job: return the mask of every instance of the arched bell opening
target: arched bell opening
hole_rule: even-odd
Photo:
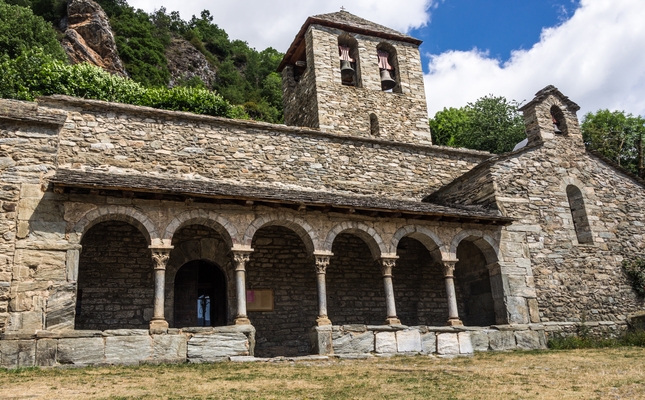
[[[382,273],[379,263],[374,260],[373,253],[366,242],[367,234],[362,238],[357,234],[345,231],[338,234],[334,239],[332,245],[332,256],[326,273],[328,313],[330,319],[336,325],[357,324],[382,325],[386,315],[386,306]],[[378,247],[375,242],[371,245]]]
[[[557,105],[553,105],[550,109],[550,115],[552,120],[554,133],[561,135],[568,135],[568,128],[565,116],[561,109]]]
[[[377,45],[377,51],[378,65],[381,83],[381,90],[390,92],[401,93],[400,76],[399,66],[396,48],[390,44],[384,42]]]
[[[343,33],[338,38],[338,49],[340,66],[341,82],[343,85],[348,86],[361,87],[360,70],[360,62],[358,48],[358,43],[356,39],[347,33]]]
[[[194,260],[183,265],[177,272],[174,283],[174,327],[222,326],[227,324],[227,284],[225,275],[216,263],[206,260]]]
[[[404,325],[416,325],[439,326],[445,325],[448,306],[445,291],[444,279],[440,260],[434,259],[424,244],[417,240],[410,237],[404,237],[398,242],[397,253],[399,258],[393,271],[393,283],[398,317]]]
[[[306,355],[310,353],[310,330],[318,314],[317,280],[313,257],[302,239],[294,230],[278,225],[275,220],[271,225],[265,226],[254,232],[251,244],[253,251],[246,266],[247,302],[247,315],[256,330],[256,338],[255,355],[259,357],[292,356]]]
[[[370,113],[369,117],[370,123],[370,134],[373,136],[379,136],[380,131],[379,130],[379,123],[378,118],[374,113]]]
[[[457,256],[458,260],[454,272],[459,316],[465,325],[470,326],[488,326],[496,323],[496,313],[491,284],[491,278],[489,270],[487,267],[488,263],[484,254],[474,242],[467,240],[462,240],[457,247]]]
[[[93,225],[81,238],[82,249],[79,260],[75,324],[75,329],[107,330],[112,329],[148,329],[153,312],[154,291],[152,254],[148,247],[148,241],[142,232],[134,226],[126,222],[110,220]]]

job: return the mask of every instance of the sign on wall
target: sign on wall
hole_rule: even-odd
[[[247,311],[274,311],[274,295],[272,289],[255,289],[246,291],[247,303]]]

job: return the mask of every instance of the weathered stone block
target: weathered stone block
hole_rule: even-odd
[[[54,339],[40,339],[36,341],[36,356],[35,361],[37,366],[52,366],[56,364],[56,357],[58,340]]]
[[[63,364],[85,365],[96,364],[104,362],[105,346],[104,339],[99,337],[100,338],[76,338],[58,339],[57,359],[58,363]]]
[[[198,362],[219,361],[222,357],[235,356],[244,356],[249,355],[249,342],[247,337],[242,333],[214,333],[212,334],[197,334],[189,339],[187,347],[187,357],[190,362]]]
[[[422,334],[421,337],[422,352],[424,353],[431,354],[436,353],[437,349],[437,338],[435,332],[427,332],[429,333]]]
[[[536,331],[532,331],[519,331],[515,332],[515,338],[517,345],[517,349],[530,350],[538,349],[542,348],[540,342],[539,333]]]
[[[397,346],[398,352],[419,352],[422,350],[421,343],[420,334],[417,329],[410,329],[396,332]]]
[[[525,324],[529,323],[529,314],[526,299],[522,297],[518,297],[508,296],[506,299],[508,315],[509,315],[509,323],[516,324]]]
[[[374,351],[374,333],[367,331],[369,332],[359,333],[350,332],[333,339],[333,345],[334,353],[339,354],[368,353]]]
[[[474,351],[489,351],[489,339],[488,334],[484,331],[472,331],[470,337],[472,346]]]
[[[74,328],[74,324],[75,308],[76,304],[75,299],[75,288],[72,286],[61,288],[51,291],[53,292],[47,300],[46,319],[46,329],[51,331],[66,330],[70,330]]]
[[[462,354],[472,354],[473,352],[473,346],[471,340],[471,332],[460,332],[459,334],[458,332],[459,349],[459,353]]]
[[[151,336],[110,336],[105,339],[105,362],[115,364],[136,364],[151,358],[153,354],[152,341]]]
[[[441,333],[437,335],[437,354],[442,355],[455,355],[459,354],[460,350],[459,346],[458,333]]]
[[[159,362],[182,362],[186,360],[187,354],[187,342],[188,338],[184,335],[152,335],[153,345],[152,343],[153,349],[152,361]]]
[[[375,349],[376,353],[397,353],[397,340],[395,332],[377,332],[375,335]]]
[[[314,327],[310,333],[310,337],[312,349],[312,353],[322,355],[330,354],[333,352],[332,339],[332,330],[331,326],[323,326],[319,327]]]
[[[490,349],[494,351],[507,350],[511,350],[516,348],[515,336],[513,331],[488,331]]]
[[[0,366],[7,368],[27,367],[34,366],[35,361],[36,347],[35,340],[0,340]]]

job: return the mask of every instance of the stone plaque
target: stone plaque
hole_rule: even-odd
[[[255,289],[253,290],[247,290],[247,311],[251,312],[256,311],[274,311],[274,295],[273,290],[269,289]]]

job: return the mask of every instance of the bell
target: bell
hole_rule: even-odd
[[[396,85],[396,81],[392,79],[391,75],[387,69],[381,69],[380,73],[381,77],[381,86],[383,91],[388,90],[394,88]]]
[[[557,123],[555,123],[553,124],[554,128],[554,133],[559,134],[563,133],[562,132],[559,128]]]
[[[352,67],[350,61],[345,60],[341,60],[341,78],[344,83],[353,83],[354,78],[355,74],[355,70]]]

